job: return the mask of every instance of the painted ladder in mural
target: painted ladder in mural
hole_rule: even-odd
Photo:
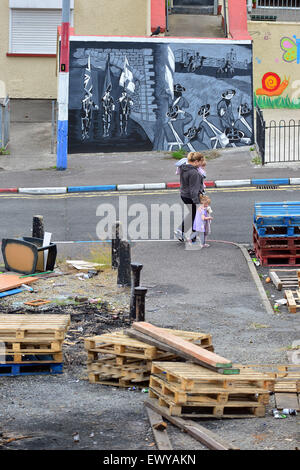
[[[182,149],[192,151],[249,145],[253,142],[252,69],[252,50],[250,41],[198,40],[172,40],[166,37],[156,40],[137,38],[88,38],[72,37],[70,45],[69,137],[69,152],[102,152]]]

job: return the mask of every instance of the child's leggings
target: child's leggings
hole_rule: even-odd
[[[200,241],[201,245],[204,245],[206,243],[206,239],[207,235],[206,232],[199,232]]]

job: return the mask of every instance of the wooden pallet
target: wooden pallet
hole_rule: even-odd
[[[63,340],[69,325],[70,325],[70,315],[48,315],[38,314],[34,315],[12,314],[10,315],[0,315],[0,341],[7,341],[20,340],[24,341],[29,340],[33,342],[39,342],[42,340],[56,339],[57,340]]]
[[[88,353],[88,360],[96,360],[99,354],[112,354],[129,358],[144,359],[154,360],[158,359],[170,359],[175,357],[174,355],[160,350],[156,347],[130,337],[126,335],[123,331],[118,331],[120,332],[109,333],[94,337],[86,338],[84,342],[84,346]],[[190,332],[182,332],[178,330],[171,330],[178,336],[182,336],[191,342],[197,342],[197,344],[203,344],[203,347],[210,350],[213,348],[211,342],[211,335],[207,334]]]
[[[34,353],[8,353],[4,355],[0,354],[0,362],[11,363],[23,363],[21,362],[31,363],[54,362],[59,363],[63,362],[63,352],[51,353],[38,353],[37,351]]]
[[[176,384],[179,389],[185,391],[191,391],[199,393],[203,393],[212,392],[216,389],[222,391],[236,391],[241,394],[244,390],[246,393],[257,393],[256,390],[260,389],[262,393],[265,392],[273,391],[274,387],[274,378],[264,373],[249,369],[242,369],[239,374],[235,375],[225,376],[201,366],[192,363],[166,362],[153,362],[152,367],[151,374],[162,379],[170,384]]]
[[[101,376],[97,373],[91,372],[90,371],[88,375],[89,379],[89,382],[95,384],[118,387],[122,387],[126,388],[135,386],[136,387],[148,387],[149,383],[149,379],[143,381],[141,380],[121,378],[115,378],[110,375],[105,376],[101,375]]]
[[[269,397],[270,393],[260,388],[254,389],[250,387],[248,391],[244,388],[240,389],[238,387],[233,391],[227,391],[221,387],[215,386],[207,389],[203,388],[200,392],[190,392],[181,390],[177,384],[171,384],[155,376],[151,375],[150,380],[150,389],[176,404],[181,405],[192,403],[197,403],[202,406],[220,405],[221,404],[235,401],[246,402],[260,403],[264,405],[269,403]]]
[[[285,297],[287,300],[287,306],[290,313],[298,313],[300,306],[300,289],[295,290],[297,291],[287,290],[285,290],[284,293]]]
[[[117,379],[122,378],[129,381],[149,381],[151,370],[151,364],[147,361],[140,361],[127,364],[120,366],[115,364],[114,359],[109,361],[102,361],[94,362],[88,365],[88,372],[93,374],[97,374],[100,380]]]
[[[269,271],[269,275],[271,279],[277,290],[296,288],[300,287],[300,270],[296,269],[284,269],[280,270],[275,270],[277,271],[271,270]]]
[[[149,388],[149,398],[154,400],[154,403],[156,403],[164,409],[169,416],[179,416],[189,418],[238,418],[261,417],[265,417],[265,406],[260,403],[249,401],[251,402],[241,401],[229,401],[225,403],[206,405],[208,404],[191,403],[182,405],[176,404],[170,399],[160,395],[159,393]]]

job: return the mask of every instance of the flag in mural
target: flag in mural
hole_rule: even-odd
[[[124,67],[120,77],[119,84],[120,86],[124,87],[125,90],[134,93],[135,89],[135,85],[133,79],[133,74],[130,68],[128,60],[126,56],[125,55],[124,66]]]
[[[82,99],[81,112],[81,122],[82,140],[89,138],[89,132],[92,120],[92,113],[93,109],[98,110],[98,105],[95,104],[93,100],[93,92],[92,94],[93,88],[92,82],[91,67],[90,56],[88,56],[88,61],[84,76],[84,98]]]

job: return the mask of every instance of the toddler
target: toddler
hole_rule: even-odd
[[[197,210],[196,215],[194,221],[193,229],[197,231],[200,238],[200,243],[201,247],[209,247],[209,244],[206,243],[206,239],[208,234],[212,232],[210,227],[212,218],[209,212],[210,206],[210,200],[208,196],[202,195],[200,198],[200,205]]]

